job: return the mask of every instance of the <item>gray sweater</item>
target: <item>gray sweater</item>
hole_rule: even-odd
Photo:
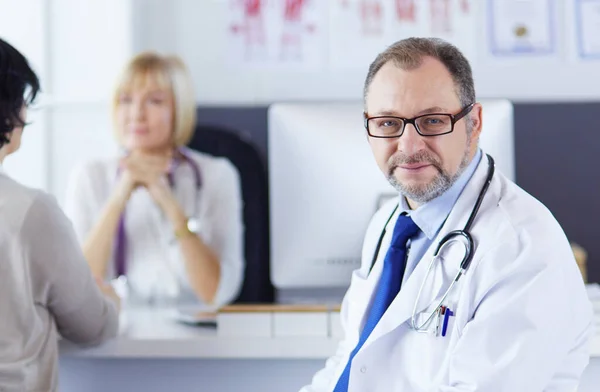
[[[41,391],[55,391],[58,387],[58,342],[59,336],[80,344],[93,345],[115,336],[118,331],[118,312],[114,303],[103,295],[95,283],[81,250],[71,225],[54,198],[42,192],[25,187],[8,177],[0,167],[0,391],[6,392]]]

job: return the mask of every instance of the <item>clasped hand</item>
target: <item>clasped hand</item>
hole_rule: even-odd
[[[154,201],[164,210],[173,199],[172,193],[167,180],[167,176],[172,159],[172,155],[152,155],[134,152],[121,160],[120,165],[121,177],[120,175],[119,192],[124,200],[128,200],[134,190],[139,187],[143,187],[147,189]]]

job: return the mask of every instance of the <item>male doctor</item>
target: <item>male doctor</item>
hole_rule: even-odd
[[[311,385],[303,388],[302,392],[542,392],[574,392],[588,361],[593,311],[565,234],[550,212],[538,201],[504,177],[478,145],[483,119],[482,106],[475,101],[474,81],[469,63],[457,48],[439,39],[409,38],[396,43],[380,54],[370,66],[364,89],[366,130],[371,148],[379,167],[400,194],[399,198],[383,206],[372,219],[364,243],[361,268],[354,273],[342,306],[342,320],[345,336],[337,352],[315,376]],[[455,233],[434,259],[436,248],[446,235],[454,230],[463,230],[472,236],[472,246],[464,233]],[[471,258],[463,259],[469,249]]]

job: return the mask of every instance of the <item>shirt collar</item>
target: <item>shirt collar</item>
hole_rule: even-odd
[[[400,213],[405,213],[411,216],[415,223],[426,236],[431,241],[437,234],[443,223],[446,219],[463,190],[475,171],[481,159],[482,155],[481,149],[478,149],[475,156],[463,172],[455,182],[448,190],[438,197],[422,205],[414,211],[410,209],[404,196],[400,195]]]

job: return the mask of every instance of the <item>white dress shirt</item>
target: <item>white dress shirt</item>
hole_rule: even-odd
[[[40,191],[25,187],[7,176],[0,167],[0,269],[0,391],[7,392],[40,391],[57,391],[58,359],[58,335],[78,343],[96,344],[115,336],[118,330],[118,317],[116,306],[101,293],[94,281],[69,221],[65,216],[54,198]]]
[[[199,238],[217,254],[220,264],[221,277],[214,303],[216,307],[231,302],[240,290],[244,269],[242,204],[239,175],[234,166],[226,158],[219,158],[186,149],[186,154],[197,166],[201,175],[201,187],[197,187],[194,171],[190,163],[184,161],[174,169],[172,190],[187,216],[199,222]],[[126,273],[130,296],[133,301],[151,302],[162,305],[196,305],[202,303],[192,290],[185,267],[185,263],[171,224],[145,188],[138,188],[133,192],[125,210],[126,256]],[[85,240],[98,219],[118,180],[118,158],[109,160],[89,162],[78,167],[73,173],[69,182],[65,207],[81,242]],[[108,263],[106,279],[116,278],[114,248]]]

